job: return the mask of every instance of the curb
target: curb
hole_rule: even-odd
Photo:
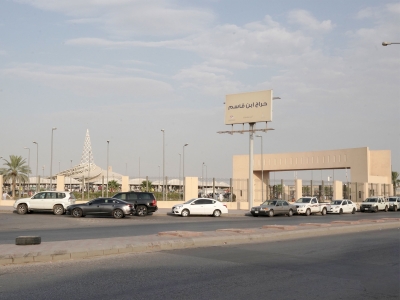
[[[334,223],[329,226],[320,227],[316,226],[312,223],[306,223],[301,226],[272,226],[241,231],[237,229],[230,229],[207,232],[193,232],[189,235],[184,232],[163,232],[162,235],[152,235],[141,238],[142,241],[137,241],[137,237],[103,239],[91,240],[93,246],[87,245],[77,245],[78,241],[50,242],[45,242],[37,246],[24,246],[6,245],[10,253],[6,254],[0,246],[2,254],[0,254],[0,265],[12,265],[24,263],[43,262],[54,262],[64,260],[88,258],[126,253],[138,253],[204,247],[241,244],[251,243],[270,242],[313,237],[370,231],[388,229],[400,228],[400,222],[396,220],[385,220],[381,223],[370,223],[364,222],[357,224],[340,224]],[[63,248],[57,249],[57,246],[69,248],[70,250]],[[27,251],[21,253],[22,249]]]

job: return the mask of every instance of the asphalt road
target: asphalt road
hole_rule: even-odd
[[[213,231],[218,229],[231,228],[253,228],[260,227],[267,224],[288,225],[296,225],[307,222],[313,222],[324,223],[339,220],[379,219],[385,217],[400,217],[400,212],[363,213],[336,215],[331,215],[294,216],[290,218],[286,216],[264,217],[255,218],[251,216],[245,216],[243,211],[243,215],[232,216],[226,215],[219,218],[215,218],[206,216],[192,216],[187,218],[161,213],[157,213],[151,216],[140,217],[133,216],[122,219],[114,219],[110,217],[95,217],[89,216],[82,218],[74,218],[70,216],[57,216],[50,213],[34,213],[26,215],[19,215],[15,213],[0,213],[0,244],[14,244],[16,236],[35,235],[41,236],[43,242],[70,240],[93,239],[115,237],[134,236],[155,234],[161,231],[188,230],[189,231]]]
[[[73,261],[3,266],[0,270],[0,299],[155,299],[325,299],[358,299],[362,300],[375,299],[399,299],[399,265],[400,237],[398,228],[372,232],[264,243],[168,251],[153,253],[131,254]]]

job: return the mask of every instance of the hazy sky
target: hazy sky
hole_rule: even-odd
[[[399,1],[345,0],[328,1],[296,0],[82,0],[2,0],[0,6],[0,135],[1,141],[0,156],[7,157],[12,154],[28,157],[29,146],[32,171],[36,173],[36,146],[32,141],[39,142],[39,174],[45,165],[45,174],[49,174],[51,127],[57,127],[54,136],[53,173],[58,172],[58,161],[63,170],[80,161],[86,130],[90,131],[94,160],[100,167],[106,168],[107,148],[106,140],[110,140],[110,163],[114,171],[125,174],[126,166],[131,177],[138,175],[139,156],[142,176],[158,176],[160,165],[162,173],[162,129],[165,129],[166,176],[177,177],[183,144],[190,144],[185,149],[185,176],[201,176],[203,161],[207,166],[208,177],[229,178],[232,173],[232,155],[248,153],[248,135],[219,135],[217,131],[226,130],[223,113],[226,94],[272,89],[281,99],[274,102],[273,130],[264,135],[264,153],[290,152],[365,147],[375,150],[387,149],[392,151],[393,170],[400,171],[400,99],[400,45],[382,46],[382,41],[400,42],[400,5]],[[260,138],[255,141],[255,153],[260,153]]]

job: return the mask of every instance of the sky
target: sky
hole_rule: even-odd
[[[0,6],[0,156],[19,155],[29,158],[32,172],[36,173],[36,157],[38,153],[39,174],[49,174],[52,128],[56,127],[53,138],[53,174],[80,162],[87,128],[90,132],[94,161],[99,167],[107,168],[107,140],[109,140],[109,163],[116,172],[133,177],[142,176],[159,176],[163,165],[163,128],[165,143],[165,176],[178,178],[182,168],[183,144],[189,144],[184,151],[185,176],[202,176],[206,170],[209,178],[232,178],[232,156],[249,153],[249,135],[217,134],[231,127],[223,124],[225,95],[272,89],[275,96],[281,97],[273,104],[273,120],[268,126],[276,130],[263,133],[263,153],[277,153],[367,147],[372,150],[392,150],[392,170],[400,172],[400,45],[381,46],[383,41],[400,42],[400,5],[399,1],[345,0],[328,1],[318,0],[102,0],[2,0]],[[254,154],[261,153],[261,139],[255,138]]]

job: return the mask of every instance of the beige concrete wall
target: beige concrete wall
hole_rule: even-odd
[[[295,199],[296,200],[302,197],[302,180],[300,179],[296,179],[295,182],[295,193],[294,197]]]
[[[122,192],[128,192],[129,190],[129,176],[122,176],[121,189]]]
[[[380,176],[379,182],[389,184],[391,183],[391,170],[390,166],[391,160],[391,150],[383,150],[371,151],[366,147],[359,148],[332,150],[290,153],[268,154],[263,154],[263,162],[261,162],[261,154],[254,155],[254,172],[258,178],[261,170],[261,163],[263,163],[264,174],[267,176],[269,171],[285,171],[308,170],[331,169],[351,169],[351,182],[366,182],[371,183],[370,177],[374,176],[375,181]],[[244,179],[248,178],[248,170],[249,166],[248,155],[235,155],[233,158],[233,178],[239,178]]]
[[[56,191],[64,191],[65,189],[65,177],[63,176],[57,176],[56,183]]]
[[[343,199],[343,194],[342,181],[334,181],[333,184],[333,200],[338,199]]]
[[[3,179],[3,175],[0,175],[0,190],[1,194],[0,199],[2,199],[3,190],[3,186],[4,182]]]
[[[185,177],[184,180],[185,190],[184,201],[187,201],[193,198],[197,198],[198,196],[198,177]]]

